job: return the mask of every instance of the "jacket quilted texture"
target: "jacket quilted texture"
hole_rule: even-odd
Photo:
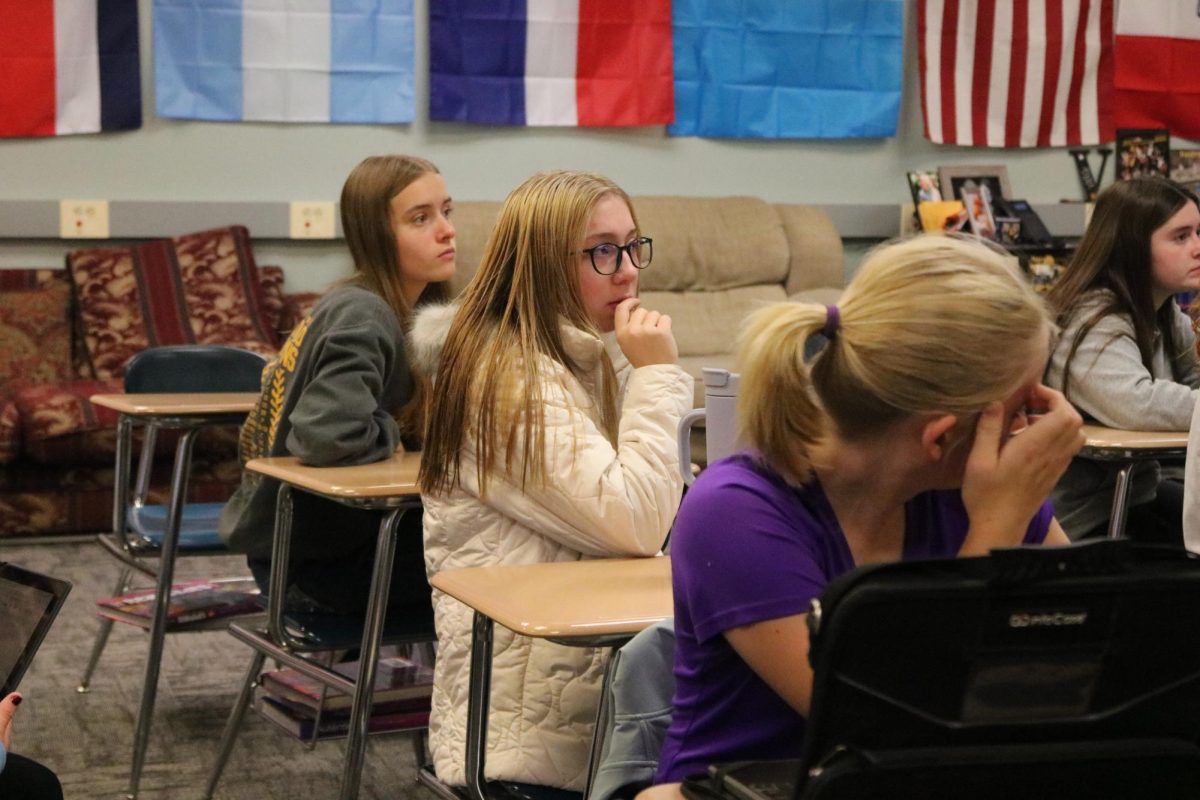
[[[652,556],[658,553],[673,520],[681,495],[676,438],[677,423],[692,405],[693,379],[676,364],[632,368],[610,335],[605,341],[578,329],[563,327],[564,342],[574,367],[572,371],[547,358],[544,363],[546,486],[525,486],[496,473],[491,476],[486,498],[480,498],[476,479],[475,442],[464,443],[460,484],[446,496],[425,496],[425,557],[429,576],[446,569],[502,564],[522,564],[604,557]],[[582,791],[605,658],[604,651],[567,647],[516,635],[496,625],[486,769],[487,779],[507,779]],[[472,611],[436,589],[433,597],[439,646],[430,725],[430,743],[437,775],[451,785],[464,785],[465,738]],[[595,397],[601,374],[601,353],[607,348],[619,381],[620,429],[616,449],[602,432]],[[419,314],[414,331],[418,359],[428,371],[453,311],[442,307]]]

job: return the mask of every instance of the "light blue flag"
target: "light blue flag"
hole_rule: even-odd
[[[845,138],[894,136],[897,126],[901,88],[903,0],[673,0],[674,62],[676,117],[667,130],[671,135],[740,138]]]
[[[360,123],[407,123],[414,119],[413,76],[413,0],[154,0],[154,40],[157,113],[161,116],[213,120]]]

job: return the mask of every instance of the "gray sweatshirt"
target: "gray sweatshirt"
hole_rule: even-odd
[[[265,369],[262,395],[244,426],[241,441],[242,457],[293,455],[306,464],[325,466],[360,464],[384,460],[400,445],[400,430],[392,414],[412,395],[413,387],[402,328],[391,308],[375,293],[356,287],[338,287],[319,300],[310,318],[296,327],[276,359]],[[258,559],[269,559],[278,482],[245,472],[240,486],[222,511],[218,530],[231,549]],[[298,517],[294,521],[293,556],[306,559],[338,556],[345,549],[344,530],[312,530]]]
[[[1142,363],[1130,318],[1124,314],[1109,314],[1096,323],[1081,342],[1071,362],[1068,398],[1086,419],[1117,429],[1159,431],[1187,431],[1199,393],[1200,379],[1195,353],[1195,339],[1190,320],[1171,300],[1171,307],[1175,310],[1173,335],[1179,343],[1180,354],[1173,363],[1167,356],[1161,334],[1155,333],[1152,369],[1148,371]],[[1057,517],[1072,540],[1106,521],[1111,509],[1113,488],[1120,465],[1075,458],[1052,494]],[[1062,389],[1066,359],[1079,328],[1112,296],[1104,289],[1085,294],[1054,345],[1044,381],[1051,388]],[[1152,500],[1160,476],[1157,462],[1144,462],[1133,472],[1132,506]]]

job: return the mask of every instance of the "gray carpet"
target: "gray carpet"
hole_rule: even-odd
[[[75,692],[97,626],[93,601],[109,594],[118,574],[116,561],[90,542],[63,544],[6,544],[0,547],[0,559],[74,582],[74,590],[20,687],[25,699],[16,718],[13,750],[38,759],[56,771],[62,782],[67,800],[120,797],[127,788],[148,637],[130,625],[116,624],[88,695]],[[139,796],[145,800],[201,798],[215,757],[218,740],[250,659],[250,650],[222,631],[167,636],[153,728]],[[321,742],[311,751],[251,712],[247,716],[215,797],[230,800],[332,798],[338,795],[344,750],[342,741]],[[415,757],[410,733],[371,737],[359,797],[364,798],[407,798],[433,800],[434,794],[415,783]],[[232,557],[181,559],[176,579],[247,575],[243,559]]]

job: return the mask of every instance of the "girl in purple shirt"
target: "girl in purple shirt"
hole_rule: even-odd
[[[706,469],[684,499],[671,537],[676,635],[674,715],[660,759],[658,782],[677,781],[718,761],[799,757],[812,684],[805,611],[832,579],[860,564],[922,558],[985,554],[992,548],[1021,544],[1068,543],[1045,498],[1084,440],[1079,416],[1060,394],[1041,385],[1052,326],[1042,303],[1003,255],[979,243],[942,236],[925,236],[883,246],[867,257],[837,306],[783,303],[753,314],[741,338],[740,435],[751,449]],[[803,360],[804,342],[818,332],[829,342],[810,363]]]

